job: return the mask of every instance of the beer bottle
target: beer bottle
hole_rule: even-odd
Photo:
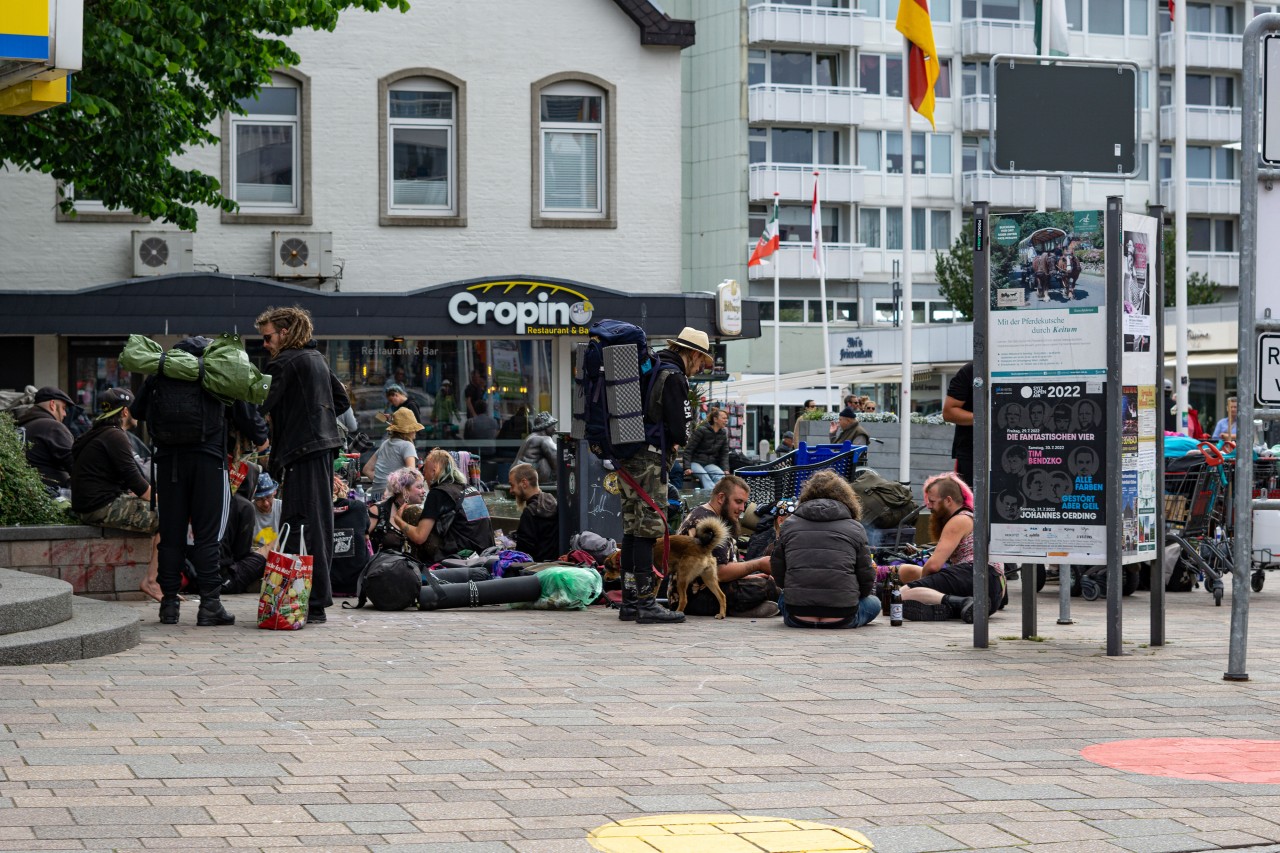
[[[903,601],[897,569],[896,568],[892,571],[889,583],[890,592],[889,596],[890,602],[890,624],[894,627],[900,627],[903,623]]]
[[[890,614],[890,576],[886,575],[883,581],[878,584],[879,588],[879,596],[881,600],[882,608],[882,616],[887,618]]]

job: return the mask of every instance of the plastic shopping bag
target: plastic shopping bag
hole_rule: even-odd
[[[298,630],[305,627],[312,585],[313,569],[313,558],[306,553],[305,527],[300,530],[300,553],[295,555],[274,549],[268,555],[259,601],[258,614],[258,628],[271,630]],[[287,547],[289,528],[286,524],[277,541],[280,549]]]

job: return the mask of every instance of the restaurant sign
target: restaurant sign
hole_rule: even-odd
[[[509,328],[516,335],[585,335],[592,318],[593,305],[585,295],[564,285],[534,280],[498,280],[474,284],[454,294],[448,301],[448,315],[453,322],[461,326],[495,324]]]

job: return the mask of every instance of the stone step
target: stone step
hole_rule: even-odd
[[[138,610],[129,606],[77,597],[71,599],[71,619],[46,627],[0,636],[0,666],[28,665],[85,659],[119,652],[136,646],[140,641],[140,619]]]
[[[0,635],[36,630],[67,621],[72,617],[72,586],[67,582],[54,578],[6,569],[0,569]]]

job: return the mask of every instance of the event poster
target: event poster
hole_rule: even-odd
[[[1106,243],[1103,236],[1102,211],[1091,210],[1000,215],[992,218],[990,248],[990,327],[989,370],[993,379],[1103,376],[1106,372],[1106,347],[1098,345],[1107,338],[1105,286]]]
[[[1150,243],[1155,236],[1142,230],[1123,230],[1122,276],[1124,352],[1150,352],[1153,333],[1153,301],[1151,296],[1154,283],[1153,266],[1155,258],[1154,247]],[[1126,226],[1130,217],[1126,216]]]
[[[989,499],[992,559],[1070,555],[1079,561],[1106,560],[1105,494],[1106,490],[1104,383],[1099,379],[1076,382],[996,383],[991,388],[992,421],[992,467]]]
[[[1121,247],[1121,278],[1123,301],[1119,332],[1124,336],[1121,357],[1124,423],[1121,431],[1122,507],[1122,555],[1126,563],[1153,559],[1156,549],[1155,532],[1157,524],[1156,465],[1156,442],[1163,439],[1158,390],[1162,384],[1155,343],[1155,325],[1162,317],[1157,276],[1159,259],[1157,248],[1158,223],[1153,217],[1125,212],[1122,216],[1121,237],[1117,242]]]

